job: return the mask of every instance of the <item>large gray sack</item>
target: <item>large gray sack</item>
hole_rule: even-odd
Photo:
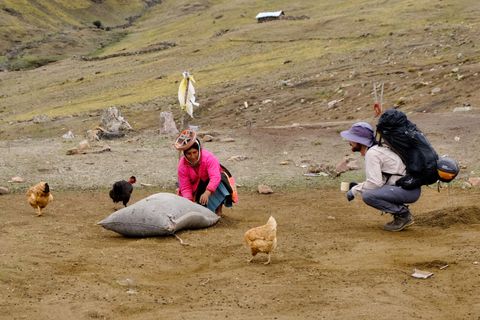
[[[106,218],[98,223],[100,225],[109,230],[131,237],[142,237],[171,235],[177,231],[184,229],[192,229],[205,228],[213,225],[221,218],[208,209],[185,198],[169,193],[157,193],[139,201],[134,204],[116,211]]]

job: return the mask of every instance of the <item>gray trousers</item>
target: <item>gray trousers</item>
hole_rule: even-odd
[[[362,194],[363,201],[368,205],[384,212],[393,214],[394,215],[402,214],[409,211],[405,204],[408,203],[413,203],[419,199],[421,192],[421,188],[417,188],[412,190],[407,190],[397,186],[384,185],[381,188],[372,190],[364,191]]]

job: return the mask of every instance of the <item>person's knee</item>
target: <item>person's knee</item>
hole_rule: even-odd
[[[362,193],[362,198],[364,202],[368,205],[372,205],[375,201],[375,198],[372,192],[367,192],[369,191]]]

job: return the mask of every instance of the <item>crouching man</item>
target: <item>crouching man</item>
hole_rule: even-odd
[[[407,205],[420,199],[421,187],[411,190],[407,190],[395,185],[395,182],[406,174],[406,168],[400,157],[385,145],[380,146],[376,143],[373,129],[371,125],[365,122],[356,122],[349,130],[343,131],[339,134],[348,141],[353,152],[358,152],[365,157],[365,169],[366,181],[357,184],[355,183],[350,183],[350,190],[345,194],[349,202],[357,196],[361,195],[364,202],[368,205],[382,211],[393,215],[393,220],[384,225],[384,230],[391,231],[400,231],[413,224],[414,220]]]

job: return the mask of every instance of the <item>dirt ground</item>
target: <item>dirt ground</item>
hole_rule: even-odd
[[[13,194],[1,197],[0,272],[1,319],[243,319],[374,319],[480,319],[478,296],[480,269],[480,210],[477,205],[479,192],[445,188],[441,193],[426,187],[419,202],[411,206],[418,222],[403,233],[386,233],[380,227],[389,219],[358,201],[348,203],[340,191],[329,189],[313,189],[309,191],[285,192],[264,195],[248,192],[241,194],[241,202],[235,208],[226,210],[222,221],[209,229],[180,232],[180,237],[192,246],[182,246],[174,237],[138,239],[125,238],[94,224],[113,211],[106,192],[88,191],[68,191],[55,193],[56,199],[46,210],[44,217],[38,218],[24,200],[23,194]],[[242,245],[242,235],[246,229],[265,223],[270,214],[278,221],[278,248],[271,265],[263,266],[266,256],[259,256],[249,265],[247,248]],[[412,278],[414,268],[434,272],[433,277],[423,280]],[[132,203],[150,194],[161,190],[135,190]]]
[[[349,204],[337,187],[342,180],[361,179],[363,170],[351,171],[339,177],[304,177],[309,164],[334,165],[350,152],[338,133],[350,124],[343,122],[304,124],[290,128],[266,127],[261,129],[211,132],[215,139],[205,144],[234,172],[240,185],[240,203],[225,214],[218,224],[208,229],[182,232],[178,234],[192,246],[183,247],[175,238],[127,239],[95,224],[113,211],[113,204],[108,197],[108,188],[113,181],[136,174],[138,178],[131,204],[155,192],[170,192],[174,189],[176,156],[169,138],[150,132],[134,133],[123,139],[99,143],[93,150],[108,142],[112,152],[67,156],[64,152],[80,141],[64,142],[60,139],[3,141],[0,145],[2,153],[1,182],[12,190],[11,194],[0,196],[0,289],[1,319],[218,319],[222,318],[287,319],[391,319],[395,317],[407,319],[480,319],[480,305],[477,298],[480,281],[480,209],[477,202],[480,190],[462,188],[464,181],[477,173],[478,149],[476,130],[478,114],[412,114],[412,118],[423,130],[441,154],[448,153],[461,161],[463,169],[455,184],[438,192],[435,188],[424,187],[422,198],[411,206],[417,223],[402,233],[387,233],[380,228],[389,218],[363,204],[359,199]],[[248,251],[242,242],[242,235],[248,229],[265,223],[271,214],[278,220],[278,245],[271,266],[262,265],[267,257],[261,255],[248,265]],[[55,200],[46,210],[44,217],[38,218],[25,201],[24,190],[38,180],[47,180],[51,185]],[[255,193],[257,183],[268,183],[276,191],[269,196]],[[432,272],[434,276],[424,281],[410,276],[415,268]],[[6,181],[17,174],[25,178],[26,183],[14,184]]]
[[[130,133],[123,139],[92,142],[85,154],[67,155],[67,150],[78,146],[85,137],[79,133],[71,142],[60,137],[0,140],[0,186],[6,186],[13,191],[25,192],[28,186],[42,180],[47,181],[54,190],[89,189],[109,188],[115,181],[135,175],[138,182],[136,187],[141,188],[145,184],[172,190],[175,186],[178,154],[173,147],[173,137],[161,135],[157,131],[147,130]],[[304,175],[310,165],[336,166],[346,156],[354,156],[362,166],[363,158],[351,153],[347,143],[339,135],[340,131],[345,130],[355,121],[368,121],[374,126],[377,120],[372,117],[346,121],[306,121],[286,126],[267,126],[248,129],[213,129],[200,127],[200,135],[207,133],[213,136],[213,142],[203,142],[203,146],[214,153],[224,165],[234,173],[239,184],[249,190],[255,189],[259,183],[266,183],[275,188],[284,188],[326,185],[337,188],[341,179],[362,179],[363,170],[351,171],[338,178],[323,177],[307,179]],[[472,111],[453,113],[413,113],[408,115],[425,134],[440,155],[448,155],[458,160],[463,168],[456,182],[461,182],[472,176],[477,176],[480,171],[480,136],[478,132],[480,113]],[[26,182],[17,184],[7,182],[14,176],[21,176]],[[101,153],[95,153],[108,146],[112,151]]]

